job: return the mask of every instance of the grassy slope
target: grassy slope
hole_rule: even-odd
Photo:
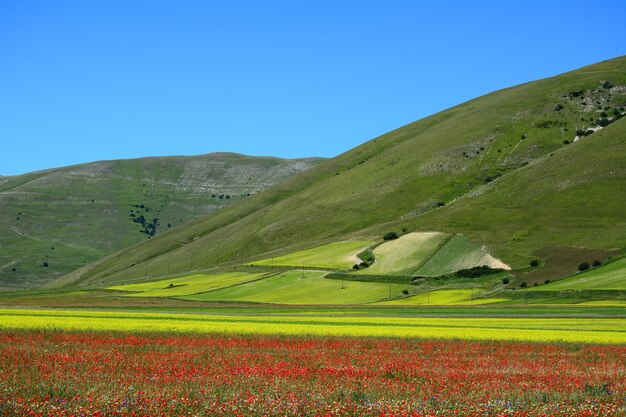
[[[452,273],[459,270],[485,265],[495,268],[501,267],[498,262],[482,248],[478,245],[469,241],[464,235],[456,235],[451,239],[419,268],[413,273],[417,275],[430,276],[434,276]]]
[[[320,271],[301,271],[295,270],[245,284],[207,293],[183,297],[190,300],[215,301],[221,300],[289,304],[360,304],[374,302],[389,297],[390,286],[392,297],[400,295],[402,290],[408,286],[395,284],[389,285],[380,283],[344,282],[322,278],[328,272]]]
[[[258,278],[262,274],[256,274],[233,272],[228,273],[214,274],[198,274],[156,281],[125,285],[114,286],[107,288],[111,290],[126,291],[131,292],[124,295],[134,297],[171,297],[194,294],[211,291],[250,281]]]
[[[568,278],[537,287],[532,288],[529,290],[550,291],[587,290],[622,290],[626,291],[626,257],[622,259],[600,267],[580,273]]]
[[[315,164],[317,159],[293,160],[222,153],[188,157],[165,157],[97,162],[16,176],[0,178],[0,290],[7,287],[31,287],[59,276],[103,256],[148,238],[147,234],[141,232],[141,225],[132,221],[131,214],[142,215],[150,222],[156,217],[160,219],[156,231],[157,235],[168,228],[168,223],[175,227],[203,214],[231,204],[278,182]],[[50,265],[46,268],[42,267],[44,260]],[[144,208],[132,207],[142,204]]]
[[[252,262],[253,265],[266,266],[276,266],[311,267],[337,269],[350,269],[354,264],[360,262],[354,257],[374,242],[368,241],[346,241],[344,242],[336,242],[297,252],[274,258],[266,259]]]
[[[402,236],[398,239],[386,242],[376,247],[373,251],[375,258],[375,262],[368,268],[360,270],[358,273],[369,274],[385,274],[398,275],[409,274],[425,262],[438,250],[448,237],[446,234],[433,232],[411,233]]]
[[[350,237],[377,238],[391,229],[430,230],[464,234],[476,242],[486,242],[490,252],[515,268],[524,267],[539,249],[559,245],[587,246],[601,248],[624,248],[626,231],[624,191],[626,147],[624,143],[625,118],[572,145],[563,145],[564,140],[572,140],[577,129],[589,126],[590,114],[563,97],[570,91],[596,89],[604,79],[616,85],[626,85],[626,58],[619,58],[555,77],[491,93],[403,127],[366,143],[278,186],[210,216],[204,217],[143,244],[136,245],[66,276],[58,284],[94,285],[103,280],[118,282],[147,275],[162,274],[168,269],[184,271],[189,269],[190,259],[199,267],[207,267],[226,260],[250,261],[269,251],[267,258]],[[554,110],[555,103],[563,103],[562,111]],[[445,207],[437,207],[437,201],[446,203]],[[488,183],[489,178],[502,177]]]

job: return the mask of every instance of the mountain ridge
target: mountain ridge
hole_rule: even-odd
[[[275,157],[254,157],[233,153],[222,152],[193,156],[152,157],[93,162],[43,170],[0,179],[0,205],[3,209],[0,215],[0,287],[29,287],[59,276],[85,263],[147,238],[151,238],[172,227],[186,222],[197,216],[226,206],[237,200],[243,199],[319,163],[323,158],[302,158],[289,160]]]

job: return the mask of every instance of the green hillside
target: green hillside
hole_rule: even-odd
[[[626,291],[626,257],[606,265],[577,274],[571,277],[547,284],[540,287],[533,288],[530,290],[553,291],[569,291],[592,290],[611,290]]]
[[[48,282],[68,272],[120,249],[151,238],[197,217],[240,201],[318,163],[320,159],[304,159],[288,160],[266,157],[254,157],[225,153],[215,153],[206,155],[185,157],[162,157],[96,162],[15,176],[0,178],[0,289],[32,287]]]
[[[532,273],[538,279],[544,279],[546,274],[575,272],[583,249],[607,255],[626,250],[626,198],[626,119],[617,120],[626,113],[626,58],[621,57],[558,76],[493,92],[385,134],[259,194],[94,263],[64,276],[55,285],[97,286],[211,267],[228,263],[241,263],[293,253],[334,241],[380,239],[387,231],[407,232],[434,231],[462,235],[511,267],[519,280]],[[531,270],[528,262],[537,258],[540,265]]]

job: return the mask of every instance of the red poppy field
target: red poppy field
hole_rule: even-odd
[[[457,341],[441,340],[288,337],[268,336],[128,334],[118,333],[77,332],[3,331],[0,335],[0,416],[386,416],[420,416],[443,415],[475,416],[626,416],[626,346]]]

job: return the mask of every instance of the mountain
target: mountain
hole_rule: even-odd
[[[320,158],[295,159],[291,160],[268,157],[255,157],[229,153],[215,153],[197,156],[156,157],[96,162],[0,178],[0,289],[33,287],[52,280],[83,265],[130,245],[159,236],[165,231],[203,215],[245,199],[296,174],[307,170],[321,162]]]
[[[560,75],[493,92],[410,124],[369,141],[265,191],[76,270],[57,281],[55,285],[96,285],[185,273],[192,270],[251,261],[345,239],[378,237],[387,232],[437,231],[463,234],[512,267],[515,273],[543,278],[565,273],[590,256],[608,257],[626,250],[626,118],[626,57],[620,57]],[[529,261],[538,258],[540,266],[528,273]]]

